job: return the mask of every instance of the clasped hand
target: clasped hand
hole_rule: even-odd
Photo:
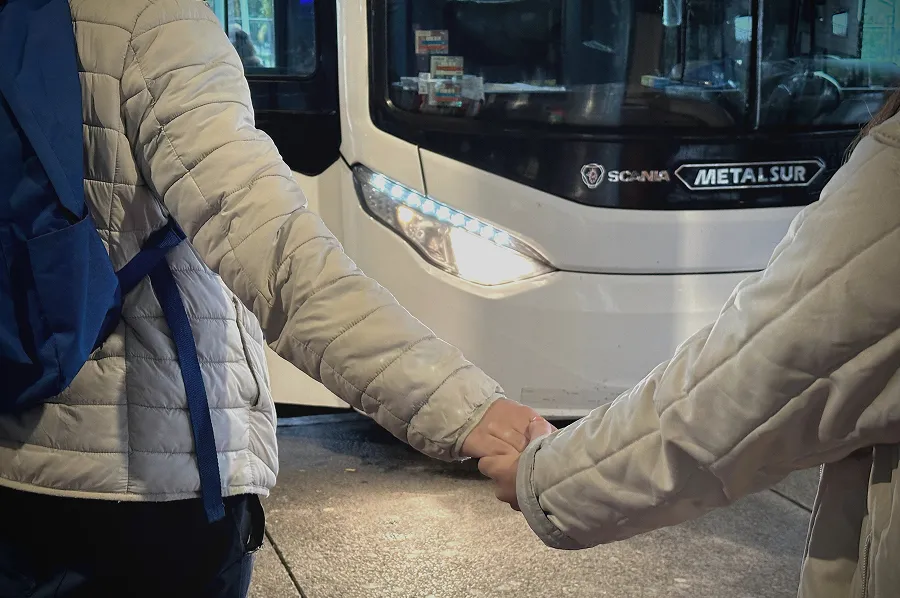
[[[516,492],[516,477],[520,455],[527,447],[531,440],[554,432],[556,428],[540,416],[531,408],[507,399],[499,399],[490,406],[479,423],[468,436],[462,447],[463,456],[479,459],[479,470],[496,483],[495,494],[498,499],[509,504],[512,508],[519,510]]]

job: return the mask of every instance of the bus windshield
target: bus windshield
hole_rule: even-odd
[[[708,129],[786,127],[853,128],[869,119],[900,80],[900,4],[858,0],[492,0],[385,0],[375,3],[387,30],[387,100],[403,111],[448,117],[507,122],[516,121],[599,127],[668,127]]]

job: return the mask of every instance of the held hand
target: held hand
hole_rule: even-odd
[[[517,471],[519,462],[519,454],[482,458],[478,463],[479,472],[495,481],[495,495],[498,500],[508,503],[514,510],[519,511],[516,488]]]
[[[501,455],[511,455],[516,456],[524,450],[530,441],[529,432],[531,422],[542,421],[553,430],[556,430],[550,424],[538,416],[537,412],[531,408],[507,399],[499,399],[488,408],[482,419],[470,433],[462,446],[462,455],[471,458],[480,458]]]
[[[495,496],[500,500],[507,503],[515,510],[519,510],[516,487],[517,473],[519,462],[519,454],[506,454],[497,456],[482,458],[479,462],[479,469],[482,474],[494,480],[496,485]],[[552,433],[557,429],[543,418],[538,418],[531,422],[526,430],[526,435],[528,442]]]

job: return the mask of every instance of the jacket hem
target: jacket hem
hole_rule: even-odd
[[[533,483],[533,472],[536,456],[547,436],[533,440],[520,457],[516,480],[516,490],[519,507],[529,526],[545,545],[555,549],[564,550],[576,550],[589,548],[569,537],[552,522],[542,508]]]
[[[200,498],[202,494],[198,491],[159,493],[142,493],[106,492],[71,490],[47,487],[11,480],[0,476],[0,486],[7,489],[50,496],[91,500],[105,500],[121,502],[165,502]],[[269,496],[270,489],[262,486],[252,485],[240,485],[223,489],[223,497],[251,494],[258,495],[264,498]]]

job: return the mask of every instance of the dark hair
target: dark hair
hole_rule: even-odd
[[[876,127],[882,124],[900,112],[900,88],[890,95],[881,109],[862,129],[847,151],[847,159],[852,152],[862,139],[866,137]]]

